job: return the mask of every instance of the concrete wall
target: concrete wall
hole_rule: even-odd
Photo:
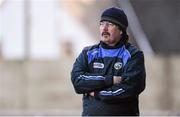
[[[179,56],[173,56],[169,57],[165,56],[157,56],[152,58],[146,57],[146,69],[147,73],[146,84],[146,89],[140,96],[140,107],[142,111],[143,114],[156,115],[171,115],[178,114],[180,111],[180,100],[178,92],[180,92],[180,87],[179,85],[180,81],[179,77],[180,73],[179,71],[180,67],[180,61]]]
[[[74,59],[64,58],[59,59],[61,60],[55,61],[8,61],[0,62],[0,115],[80,115],[81,111],[81,104],[82,100],[80,95],[75,94],[71,82],[70,77],[70,73]],[[164,56],[156,56],[154,57],[146,57],[146,64],[147,78],[146,83],[147,83],[145,91],[140,95],[140,107],[142,115],[173,115],[179,113],[180,103],[180,95],[177,93],[180,92],[180,87],[179,85],[180,81],[179,77],[180,61],[180,56],[174,56],[170,57]]]

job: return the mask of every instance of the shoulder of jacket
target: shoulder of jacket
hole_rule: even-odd
[[[94,44],[96,45],[87,46],[83,48],[84,49],[82,50],[87,52],[93,50],[94,48],[98,48],[99,46],[99,44]]]
[[[132,56],[138,53],[142,53],[142,51],[140,50],[135,46],[130,43],[127,43],[125,46],[125,47],[129,52],[131,56]]]

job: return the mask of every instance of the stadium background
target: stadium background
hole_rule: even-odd
[[[180,84],[180,75],[179,71],[180,67],[180,45],[179,47],[180,41],[180,1],[178,0],[0,0],[0,115],[81,115],[82,103],[81,96],[74,93],[70,78],[70,74],[73,62],[77,56],[86,45],[90,45],[99,41],[99,20],[102,9],[112,6],[118,6],[123,7],[128,16],[130,24],[128,30],[130,37],[130,41],[144,51],[147,72],[146,89],[140,96],[140,103],[141,115],[180,115]]]

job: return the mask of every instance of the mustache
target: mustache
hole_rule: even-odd
[[[109,35],[110,37],[110,33],[108,32],[102,32],[101,36],[102,34],[102,36],[105,35]]]

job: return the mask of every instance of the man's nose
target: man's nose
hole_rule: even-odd
[[[108,31],[108,25],[106,23],[103,28],[103,31]]]

